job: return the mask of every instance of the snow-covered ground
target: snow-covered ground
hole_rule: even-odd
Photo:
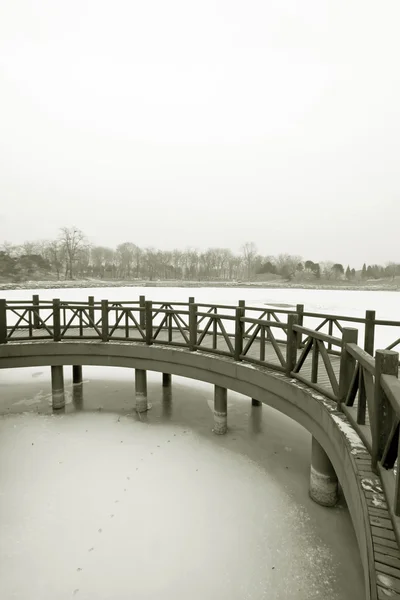
[[[3,371],[0,391],[3,416],[0,423],[0,598],[65,600],[71,598],[104,600],[210,598],[242,600],[328,598],[334,600],[363,597],[363,579],[356,541],[348,512],[343,501],[334,509],[321,508],[308,497],[310,437],[300,426],[268,407],[252,408],[249,399],[234,393],[229,394],[229,432],[225,437],[212,434],[212,386],[174,377],[171,392],[161,387],[160,375],[149,373],[149,396],[153,409],[139,418],[133,410],[133,373],[128,370],[85,367],[83,401],[74,404],[69,369],[65,369],[69,401],[65,414],[51,416],[49,404],[49,369],[26,369]]]

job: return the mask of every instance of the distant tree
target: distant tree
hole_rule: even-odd
[[[15,271],[15,266],[17,260],[11,257],[9,253],[5,251],[0,251],[0,276],[6,277],[10,277],[14,275]]]
[[[367,277],[367,268],[365,263],[364,263],[362,268],[361,277],[364,281]]]
[[[244,261],[246,266],[247,272],[247,278],[250,279],[252,271],[254,261],[257,254],[257,249],[256,245],[252,242],[246,242],[242,247],[242,253]]]
[[[73,226],[69,228],[65,227],[61,228],[60,239],[64,249],[66,257],[66,276],[73,280],[74,270],[74,265],[80,253],[84,247],[88,245],[85,235],[81,230]]]
[[[351,271],[349,266],[348,264],[345,275],[347,280],[350,280],[351,278]]]
[[[321,271],[319,263],[314,263],[313,266],[312,271],[314,274],[316,278],[316,279],[320,279],[321,275]]]
[[[305,260],[304,266],[306,270],[313,271],[315,264],[313,261],[309,260],[307,260],[306,262]]]
[[[336,280],[337,279],[338,279],[344,275],[344,268],[342,264],[338,263],[337,263],[332,266],[332,272]]]
[[[352,268],[351,271],[351,277],[353,280],[356,276],[356,272],[354,268]]]
[[[397,263],[389,262],[386,266],[384,271],[385,271],[386,276],[391,277],[392,281],[394,279],[397,273],[398,269],[398,265],[395,264]]]
[[[301,256],[295,255],[284,254],[280,254],[276,259],[276,263],[277,271],[281,276],[289,280],[291,280],[299,269],[299,264],[303,262]]]
[[[260,267],[257,271],[257,274],[267,274],[265,273],[276,274],[277,272],[277,268],[275,264],[274,264],[270,261],[265,261]]]

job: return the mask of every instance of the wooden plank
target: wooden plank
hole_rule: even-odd
[[[389,540],[385,538],[383,538],[378,535],[373,535],[373,541],[374,545],[377,544],[384,547],[393,549],[398,551],[399,550],[398,546],[397,541]]]
[[[390,519],[385,519],[377,516],[371,515],[370,514],[369,520],[371,524],[377,526],[377,527],[381,527],[385,529],[388,529],[392,531],[393,529],[392,523]]]
[[[399,590],[400,590],[400,570],[393,567],[389,565],[375,561],[375,567],[378,572],[383,573],[384,573],[391,576],[391,578],[395,578],[397,581],[398,588],[395,588]]]
[[[357,472],[358,477],[365,478],[369,478],[369,479],[373,478],[375,474],[369,469],[370,470],[365,470],[360,468]],[[364,466],[366,465],[361,465]]]
[[[377,508],[377,507],[373,500],[368,498],[366,499],[367,505],[368,507],[372,507]],[[380,501],[379,508],[388,509],[388,506],[385,499]]]
[[[395,536],[392,530],[385,529],[377,526],[371,526],[371,531],[372,535],[378,537],[393,541],[397,541],[396,540]]]
[[[388,510],[380,508],[376,507],[378,508],[369,507],[368,510],[368,514],[388,519],[390,519],[390,515],[388,511]]]
[[[377,588],[378,596],[378,600],[388,600],[389,598],[392,600],[399,600],[400,598],[400,594],[396,593],[393,589],[389,593],[387,588],[381,587],[378,584]]]
[[[378,563],[384,564],[388,566],[390,566],[398,570],[400,569],[400,558],[391,556],[387,556],[386,554],[382,554],[378,552],[375,549],[375,561]]]
[[[378,544],[374,544],[374,551],[375,553],[390,557],[396,558],[400,560],[400,551],[397,549],[388,547]]]

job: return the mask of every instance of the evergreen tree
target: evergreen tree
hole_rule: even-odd
[[[364,262],[362,269],[362,271],[361,276],[364,281],[367,277],[367,268],[365,263]]]

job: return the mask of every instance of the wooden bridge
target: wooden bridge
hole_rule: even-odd
[[[96,302],[92,296],[85,302],[42,301],[36,296],[25,302],[0,300],[0,368],[46,364],[52,366],[53,409],[58,410],[64,406],[63,365],[73,364],[74,384],[82,384],[82,364],[108,364],[136,368],[136,407],[139,412],[147,409],[146,369],[164,372],[164,384],[170,382],[170,373],[203,379],[215,384],[214,431],[223,434],[227,427],[226,389],[234,389],[252,397],[254,405],[263,402],[281,410],[307,427],[313,435],[310,494],[318,502],[329,505],[336,498],[337,474],[345,494],[358,540],[363,564],[368,598],[400,598],[400,482],[398,470],[400,408],[399,355],[391,349],[400,344],[397,338],[387,349],[374,351],[374,341],[377,328],[400,327],[400,322],[377,320],[374,311],[367,311],[365,319],[308,312],[299,304],[294,311],[247,306],[242,302],[237,306],[196,303],[193,297],[186,303],[152,302],[141,296],[138,301]],[[362,347],[358,344],[359,330],[363,333]]]

